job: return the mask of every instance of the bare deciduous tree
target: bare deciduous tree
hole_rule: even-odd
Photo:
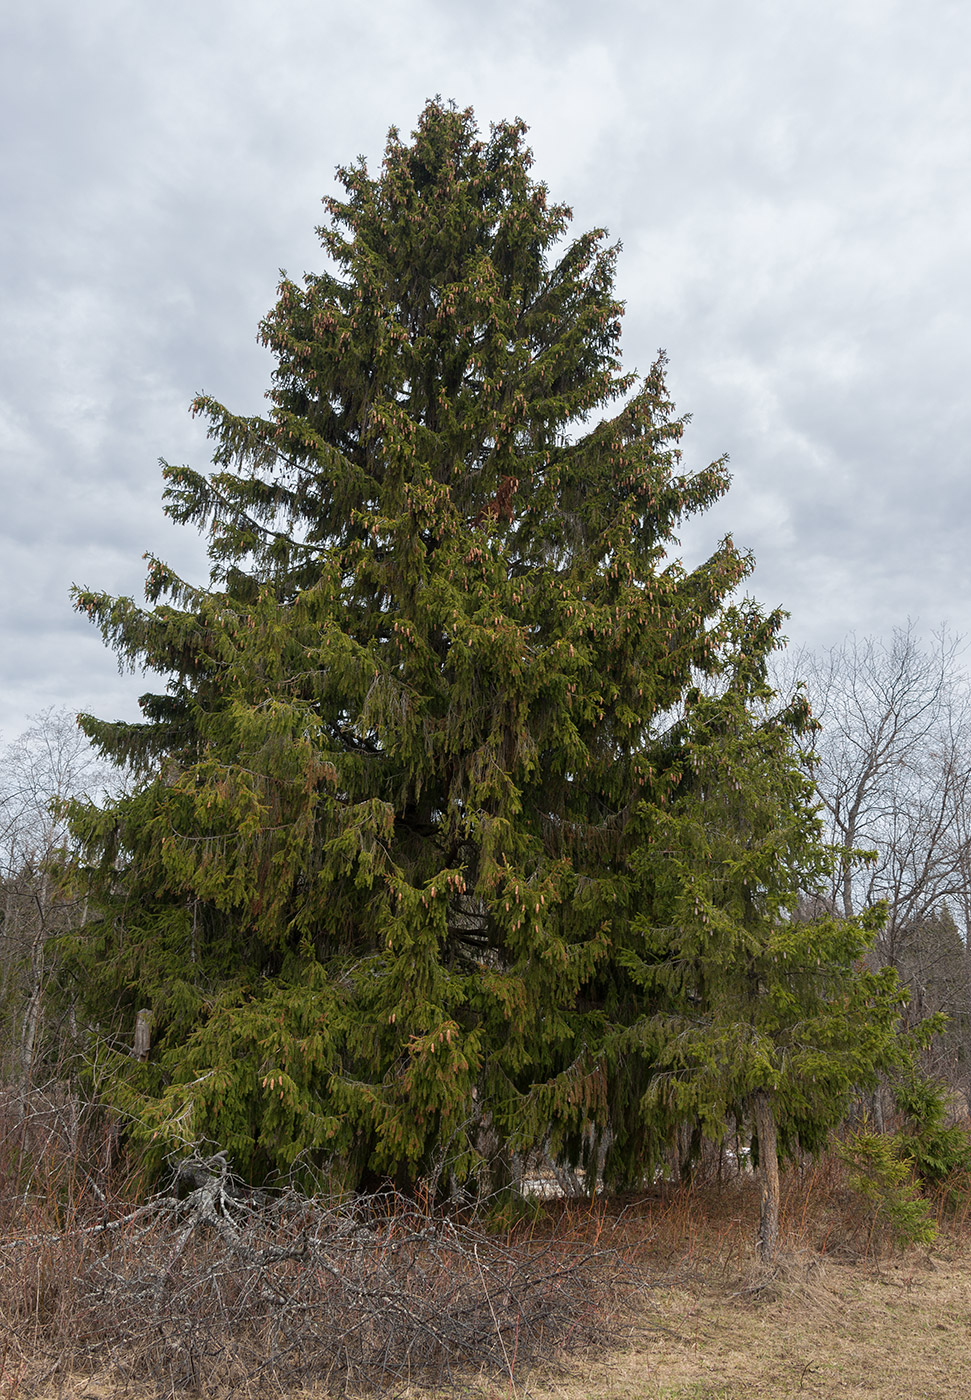
[[[55,888],[51,867],[67,836],[56,811],[59,801],[95,792],[109,780],[106,765],[98,759],[70,712],[52,709],[37,715],[29,728],[0,752],[0,886],[3,898],[0,931],[0,1025],[5,1043],[2,1054],[4,1072],[30,1078],[40,1046],[44,992],[48,976],[48,942],[76,913],[71,901]]]
[[[959,1026],[968,1026],[968,968],[954,951],[965,948],[971,923],[971,687],[961,661],[961,640],[943,629],[924,642],[910,623],[888,639],[850,637],[841,645],[819,654],[804,650],[786,658],[783,688],[797,678],[804,681],[821,728],[807,754],[832,838],[845,851],[836,868],[831,895],[834,906],[849,916],[878,901],[886,901],[887,918],[875,952],[881,964],[895,966],[911,989],[914,1017],[943,1009]],[[861,861],[850,852],[872,851],[872,859]]]

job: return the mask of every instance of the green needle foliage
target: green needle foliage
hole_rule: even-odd
[[[812,784],[800,769],[794,739],[815,727],[802,693],[780,709],[758,661],[771,620],[750,611],[738,614],[734,655],[726,649],[725,668],[717,693],[688,692],[682,718],[670,731],[669,771],[677,777],[673,801],[640,807],[632,868],[641,890],[628,944],[616,952],[639,989],[641,1013],[616,1040],[643,1056],[650,1084],[639,1107],[649,1117],[696,1124],[703,1135],[719,1140],[729,1124],[752,1123],[757,1094],[768,1100],[782,1156],[820,1149],[859,1091],[874,1086],[879,1072],[910,1062],[911,1051],[898,1037],[905,998],[894,971],[868,972],[863,962],[883,918],[881,908],[855,919],[800,915],[799,893],[825,887],[836,855],[822,843]]]
[[[724,461],[686,473],[660,358],[642,382],[620,370],[615,254],[601,229],[568,239],[569,212],[532,179],[522,123],[499,124],[482,140],[471,113],[429,102],[409,145],[392,130],[379,176],[360,163],[339,173],[346,198],[326,201],[325,271],[283,284],[261,334],[276,359],[267,417],[238,417],[207,397],[196,400],[215,447],[211,475],[166,465],[168,514],[209,533],[210,586],[196,589],[151,560],[146,607],[83,589],[75,597],[124,662],[166,676],[166,692],[142,697],[143,724],[81,720],[99,750],[138,775],[128,794],[102,808],[72,808],[98,912],[70,951],[89,1018],[102,1028],[100,1080],[146,1142],[215,1139],[248,1174],[325,1169],[350,1186],[380,1177],[462,1179],[488,1165],[499,1181],[512,1153],[540,1145],[575,1162],[609,1142],[612,1176],[634,1180],[664,1150],[670,1125],[689,1114],[711,1122],[765,1072],[799,1087],[798,1112],[815,1112],[808,1076],[826,1080],[827,1047],[767,1059],[761,1029],[738,1031],[720,1012],[690,1054],[709,1058],[754,1043],[736,1080],[672,1092],[687,1003],[732,989],[733,1015],[749,1015],[761,967],[772,965],[780,1025],[797,1019],[788,1001],[811,984],[814,1008],[841,981],[808,979],[806,939],[785,917],[797,879],[820,862],[818,831],[789,762],[784,718],[764,763],[744,690],[683,706],[692,686],[761,666],[779,624],[748,609],[745,626],[726,602],[751,566],[729,539],[692,572],[670,558],[678,523],[711,505],[729,485]],[[741,812],[721,793],[710,828],[698,825],[696,760],[743,783]],[[785,811],[781,855],[746,854],[746,800],[767,820]],[[826,966],[851,979],[860,931],[815,932]],[[138,1009],[151,1008],[154,1041],[146,1064],[129,1054]],[[785,947],[800,941],[798,986],[783,995]]]

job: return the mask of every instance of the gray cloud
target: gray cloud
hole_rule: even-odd
[[[132,716],[141,679],[117,676],[112,655],[66,601],[70,581],[137,595],[148,549],[196,580],[206,576],[203,543],[161,515],[157,457],[206,465],[206,440],[185,411],[194,392],[206,390],[240,411],[259,411],[270,365],[254,339],[282,266],[297,274],[320,263],[314,228],[336,164],[380,155],[389,124],[409,131],[425,99],[436,93],[474,106],[482,123],[519,114],[530,124],[537,174],[574,207],[578,227],[604,223],[625,244],[618,277],[627,304],[626,357],[643,370],[664,344],[678,406],[694,414],[686,458],[695,464],[728,450],[736,479],[730,498],[682,532],[689,560],[729,530],[758,556],[753,592],[792,609],[791,636],[805,642],[837,641],[847,629],[884,630],[910,616],[971,629],[965,537],[968,499],[969,265],[971,105],[964,69],[971,28],[967,7],[932,0],[920,8],[878,0],[655,4],[499,3],[488,12],[453,0],[380,0],[358,8],[307,0],[213,0],[146,8],[124,0],[40,0],[0,19],[0,115],[8,138],[0,159],[8,213],[0,233],[4,338],[0,347],[0,582],[5,600],[0,728],[15,733],[30,712],[53,703]]]

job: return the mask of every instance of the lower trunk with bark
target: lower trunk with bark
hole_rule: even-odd
[[[757,1136],[760,1184],[760,1214],[759,1255],[763,1262],[772,1263],[777,1255],[779,1242],[780,1184],[777,1133],[774,1113],[770,1098],[765,1091],[757,1091],[753,1097],[753,1114]]]

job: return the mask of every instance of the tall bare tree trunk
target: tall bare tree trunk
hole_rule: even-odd
[[[33,891],[31,901],[36,922],[30,950],[30,990],[23,1018],[21,1041],[21,1059],[24,1078],[28,1082],[32,1079],[37,1050],[38,1033],[41,1021],[45,988],[46,946],[49,935],[50,887],[50,877],[46,870],[42,870],[38,888]]]
[[[758,1244],[760,1260],[767,1263],[773,1262],[777,1254],[779,1241],[780,1185],[776,1123],[770,1099],[766,1091],[757,1091],[753,1097],[753,1109],[758,1142],[760,1189],[760,1231]]]

